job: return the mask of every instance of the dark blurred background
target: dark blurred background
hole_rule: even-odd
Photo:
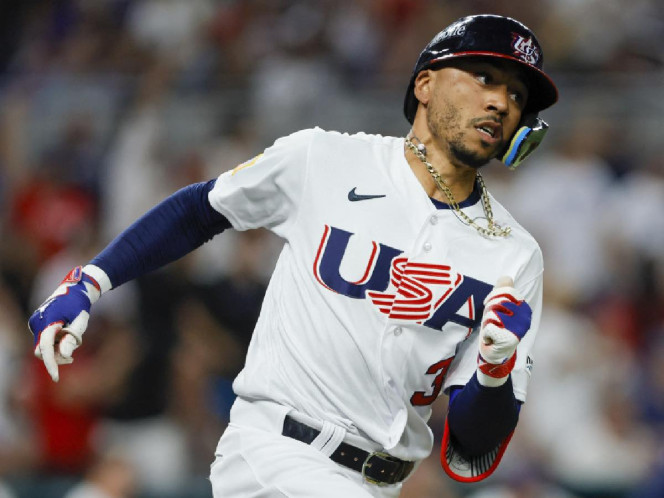
[[[83,264],[145,210],[180,187],[214,177],[262,151],[278,137],[309,126],[401,136],[409,130],[401,111],[403,96],[417,55],[435,33],[463,14],[496,13],[517,17],[536,32],[545,50],[545,67],[560,87],[560,104],[542,114],[552,129],[538,153],[514,174],[496,162],[484,170],[489,189],[539,241],[545,254],[545,302],[529,396],[515,436],[497,473],[482,483],[462,486],[446,478],[438,462],[438,447],[405,486],[404,497],[664,497],[664,3],[658,0],[471,0],[462,2],[419,0],[2,0],[0,7],[0,305],[0,498],[211,497],[207,474],[233,398],[230,383],[239,369],[281,241],[265,231],[225,234],[180,261],[111,292],[95,305],[89,328],[73,365],[61,369],[61,381],[54,385],[33,355],[26,319],[74,265]],[[447,399],[440,399],[430,422],[439,442]]]

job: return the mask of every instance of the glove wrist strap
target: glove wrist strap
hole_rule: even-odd
[[[512,356],[500,364],[489,363],[478,353],[478,364],[477,373],[478,381],[483,385],[489,387],[496,387],[505,383],[516,362],[517,355],[515,350]]]
[[[106,292],[112,289],[112,284],[107,274],[100,267],[93,265],[89,264],[83,267],[83,272],[90,277],[96,281],[99,285],[100,295],[102,295]]]

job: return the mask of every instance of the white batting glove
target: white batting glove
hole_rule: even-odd
[[[531,324],[532,310],[527,302],[520,298],[513,286],[513,280],[509,277],[501,277],[492,291],[486,298],[484,302],[484,311],[479,336],[479,348],[477,377],[480,384],[487,386],[498,386],[505,383],[516,362],[516,349],[520,341],[529,329]]]
[[[55,383],[59,380],[58,365],[69,364],[73,362],[72,354],[81,343],[83,334],[87,327],[91,305],[98,300],[102,292],[102,281],[106,289],[110,288],[110,282],[105,273],[100,269],[90,265],[83,268],[79,266],[72,269],[53,293],[32,315],[28,322],[29,327],[34,336],[35,346],[34,354],[43,361],[48,372]]]

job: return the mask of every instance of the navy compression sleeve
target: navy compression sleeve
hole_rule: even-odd
[[[211,206],[208,200],[208,194],[217,180],[212,180],[208,182],[193,184],[181,189],[154,207],[124,231],[90,262],[105,271],[114,288],[143,274],[161,267],[184,256],[226,229],[231,227],[231,223]]]
[[[520,403],[514,398],[511,376],[503,385],[496,387],[486,387],[479,384],[475,373],[464,388],[453,387],[450,396],[448,422],[450,434],[459,450],[467,457],[483,455],[494,449],[513,432],[516,427],[520,408]]]

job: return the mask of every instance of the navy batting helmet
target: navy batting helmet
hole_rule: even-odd
[[[502,160],[509,166],[515,167],[539,144],[548,126],[536,116],[538,112],[554,104],[558,98],[558,92],[553,80],[542,71],[543,55],[539,42],[532,31],[523,24],[511,18],[495,15],[474,15],[459,19],[437,34],[422,51],[415,65],[406,94],[404,102],[404,114],[412,125],[419,102],[414,94],[414,83],[417,76],[422,70],[440,68],[447,60],[463,57],[493,57],[514,61],[524,68],[528,79],[529,95],[523,114],[522,124],[512,138],[512,142],[503,155]]]

